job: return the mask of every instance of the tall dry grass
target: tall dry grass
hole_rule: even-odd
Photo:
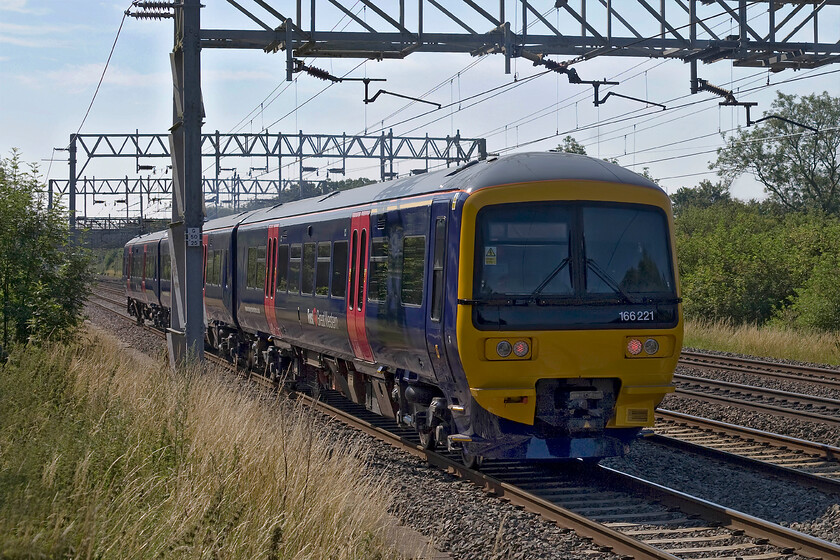
[[[736,325],[723,321],[711,322],[686,320],[684,345],[690,347],[801,361],[827,364],[840,365],[840,333],[815,332],[807,332],[775,326]]]
[[[398,557],[383,540],[387,503],[395,498],[384,481],[366,475],[365,463],[370,450],[354,436],[338,436],[314,420],[311,408],[279,398],[244,390],[218,372],[171,373],[166,363],[127,353],[112,339],[98,332],[75,345],[55,348],[17,348],[0,372],[0,557],[157,558],[312,558],[361,559]]]

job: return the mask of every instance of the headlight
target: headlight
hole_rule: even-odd
[[[659,349],[659,344],[654,338],[650,338],[645,341],[644,345],[644,349],[647,354],[652,355],[657,353]]]
[[[511,354],[512,348],[511,344],[507,341],[503,340],[498,343],[496,347],[496,351],[499,356],[503,358],[507,357]]]

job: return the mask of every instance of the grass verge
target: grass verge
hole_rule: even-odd
[[[276,397],[246,391],[217,372],[172,374],[165,363],[124,351],[114,339],[100,333],[90,333],[74,345],[47,348],[19,347],[0,371],[0,557],[191,558],[325,558],[344,559],[397,558],[383,538],[387,505],[395,497],[383,482],[363,474],[370,449],[355,436],[343,436],[314,421],[311,408]]]
[[[807,332],[772,326],[762,326],[746,325],[736,326],[724,321],[709,322],[686,320],[684,346],[702,349],[713,350],[825,364],[840,365],[840,333],[816,332]]]

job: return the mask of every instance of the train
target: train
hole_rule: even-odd
[[[594,461],[626,453],[631,443],[653,425],[655,408],[673,388],[672,379],[682,344],[683,321],[670,198],[657,184],[615,164],[582,155],[557,152],[512,154],[324,195],[206,221],[203,228],[206,346],[277,384],[306,383],[335,390],[373,411],[415,429],[423,446],[459,452],[465,464],[475,466],[485,459]],[[171,303],[171,246],[166,231],[133,238],[124,248],[124,277],[128,310],[138,321],[168,327]]]

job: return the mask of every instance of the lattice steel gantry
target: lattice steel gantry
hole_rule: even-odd
[[[583,60],[597,56],[619,56],[673,58],[689,62],[731,60],[735,65],[765,67],[775,70],[790,68],[809,68],[836,62],[840,53],[840,28],[837,24],[840,0],[805,1],[683,0],[558,0],[551,4],[526,0],[501,0],[491,9],[474,1],[444,2],[437,0],[417,0],[416,8],[408,9],[404,0],[377,5],[373,0],[359,0],[366,12],[364,20],[337,0],[313,0],[309,3],[254,0],[250,2],[227,0],[260,28],[251,30],[205,29],[201,32],[201,48],[263,49],[267,52],[286,51],[288,80],[292,78],[294,56],[399,59],[417,51],[480,54],[503,53],[508,73],[511,59],[529,54],[573,56]],[[338,16],[352,21],[347,31],[331,30]],[[734,23],[725,34],[714,29],[721,20]],[[428,30],[428,21],[433,18],[438,29]],[[821,13],[827,16],[828,23],[820,25]],[[295,13],[273,7],[280,4]],[[518,21],[506,19],[513,14]]]

